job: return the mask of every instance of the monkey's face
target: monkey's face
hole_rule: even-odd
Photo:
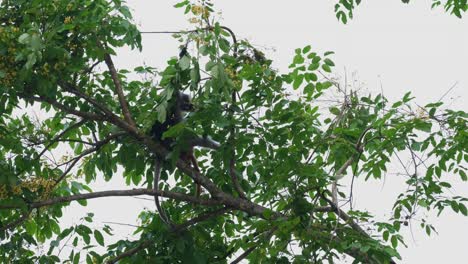
[[[181,110],[187,112],[195,111],[194,110],[194,106],[191,101],[191,99],[189,95],[185,94],[182,93],[180,97],[180,102],[179,100],[180,105],[179,105]]]

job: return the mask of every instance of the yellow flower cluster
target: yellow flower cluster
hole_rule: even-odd
[[[27,189],[32,192],[36,192],[40,190],[40,189],[44,190],[40,198],[44,198],[48,196],[52,190],[56,182],[52,179],[48,179],[35,177],[22,182],[20,184],[13,186],[11,193],[15,195],[20,195],[23,193],[23,189]],[[0,188],[0,199],[4,199],[8,197],[8,193],[6,185],[1,185]]]
[[[229,77],[229,78],[234,79],[236,78],[236,74],[232,68],[228,67],[225,69],[225,71]]]
[[[192,13],[196,16],[200,16],[205,19],[206,19],[210,16],[210,12],[206,7],[199,5],[193,5],[191,9]]]
[[[12,26],[0,26],[0,42],[3,46],[2,51],[0,57],[0,72],[1,70],[0,83],[1,85],[10,86],[15,79],[17,75],[17,69],[15,69],[15,59],[17,50],[15,44],[16,46],[16,41],[15,41],[18,37],[19,28]]]
[[[237,73],[230,67],[226,67],[225,71],[229,78],[232,80],[234,87],[239,88],[241,88],[242,84],[242,80],[241,80],[237,77]]]
[[[67,24],[71,23],[72,19],[70,16],[68,16],[64,19],[64,23]]]
[[[237,79],[238,80],[233,80],[234,87],[239,88],[243,87],[242,86],[242,81]]]
[[[14,57],[12,56],[1,56],[0,54],[0,69],[3,73],[3,75],[0,79],[0,84],[7,86],[11,85],[11,84],[14,80],[16,78],[17,72],[12,69],[11,70],[11,65],[15,64],[14,63]]]

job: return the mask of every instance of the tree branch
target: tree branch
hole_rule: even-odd
[[[52,99],[48,98],[44,96],[34,96],[26,95],[22,94],[24,95],[20,95],[21,98],[26,100],[30,100],[38,102],[47,103],[55,107],[56,108],[61,110],[66,113],[81,117],[88,120],[101,121],[105,121],[106,119],[104,116],[94,113],[76,110],[67,106],[64,105]]]
[[[258,244],[252,246],[245,251],[233,261],[232,260],[231,264],[236,264],[243,260],[244,259],[258,247]],[[276,227],[272,229],[265,234],[265,240],[269,240],[273,234],[274,232],[277,228]],[[261,241],[259,242],[263,242],[265,241]]]
[[[323,195],[322,196],[322,197],[330,206],[333,210],[339,217],[340,218],[347,223],[356,231],[367,238],[371,238],[368,233],[364,230],[355,222],[353,220],[348,214],[336,206],[337,205]]]
[[[93,98],[85,93],[81,91],[76,87],[69,83],[61,82],[60,85],[64,90],[77,96],[81,98],[95,106],[95,107],[101,111],[106,115],[113,118],[118,118],[113,112],[104,105],[98,102]]]
[[[70,131],[74,129],[79,127],[85,123],[86,123],[86,120],[83,119],[71,125],[53,138],[44,148],[38,155],[35,159],[39,159],[48,149],[51,146],[59,140],[60,140],[60,138]]]
[[[191,226],[203,221],[222,215],[230,210],[229,208],[225,207],[209,212],[207,212],[196,217],[182,224],[177,225],[173,230],[175,232],[179,232]]]
[[[195,224],[218,216],[223,214],[228,211],[229,211],[229,208],[224,207],[224,208],[219,209],[209,212],[200,215],[188,221],[173,228],[171,231],[176,233],[181,231]],[[145,248],[151,244],[151,240],[147,240],[142,242],[136,247],[126,251],[114,258],[105,263],[110,264],[116,263],[119,260],[121,260],[132,255]]]
[[[115,91],[118,96],[119,102],[121,106],[125,121],[133,127],[135,128],[137,127],[132,117],[126,100],[124,95],[122,86],[118,76],[118,74],[110,55],[107,53],[105,53],[104,56],[105,63],[107,64],[109,71],[115,87]]]
[[[105,263],[109,264],[113,264],[116,263],[120,260],[133,255],[139,251],[145,248],[151,244],[151,241],[147,240],[145,241],[144,241],[139,245],[136,247],[124,252],[121,254],[110,260]]]
[[[236,172],[235,164],[236,156],[235,148],[236,128],[234,123],[232,123],[230,129],[230,133],[229,142],[231,146],[231,151],[230,155],[231,155],[229,163],[229,173],[234,187],[239,196],[243,199],[247,199],[246,195],[239,182],[238,176]],[[229,115],[232,122],[234,119],[234,107],[237,101],[236,92],[237,92],[234,86],[231,97],[232,103],[231,107],[229,111]],[[231,35],[233,39],[233,44],[235,48],[234,55],[235,59],[237,56],[237,41],[235,36],[233,32],[229,28],[225,28]],[[236,69],[234,69],[235,75],[237,75]]]
[[[83,157],[97,151],[103,146],[108,143],[112,140],[117,138],[127,133],[125,132],[120,132],[113,134],[98,142],[94,143],[94,147],[88,149],[84,151],[79,155],[70,160],[63,164],[62,165],[69,163],[71,164],[67,167],[67,168],[62,174],[56,181],[54,185],[54,187],[62,180],[66,177],[66,176],[82,157]]]
[[[0,232],[6,231],[7,230],[12,229],[20,225],[29,218],[29,216],[31,212],[31,210],[26,211],[28,212],[23,212],[23,214],[19,218],[12,222],[3,226],[0,226]]]
[[[52,205],[74,201],[81,200],[86,200],[105,197],[119,197],[147,195],[153,196],[157,195],[159,196],[200,205],[211,206],[220,205],[222,202],[211,199],[205,199],[197,198],[193,196],[181,193],[160,190],[156,192],[152,189],[133,189],[129,190],[113,190],[89,193],[71,195],[69,196],[57,197],[41,201],[29,203],[29,208],[39,208]],[[21,207],[18,205],[10,205],[4,204],[0,205],[0,209],[16,209]]]

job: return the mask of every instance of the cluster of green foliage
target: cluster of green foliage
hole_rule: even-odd
[[[431,8],[443,7],[446,12],[454,15],[458,17],[458,18],[462,18],[462,14],[468,10],[468,4],[467,0],[445,0],[447,1],[432,0]],[[335,5],[335,12],[336,16],[342,23],[347,24],[348,20],[353,18],[353,12],[356,7],[361,4],[362,0],[339,0]],[[410,0],[401,0],[401,2],[407,4],[411,2]]]
[[[168,263],[223,263],[245,259],[253,263],[290,263],[331,262],[345,254],[364,263],[391,263],[393,258],[400,258],[396,248],[404,241],[401,232],[421,209],[442,211],[448,207],[466,216],[466,198],[451,195],[449,181],[455,177],[467,180],[465,164],[468,160],[467,115],[464,111],[444,110],[441,102],[416,107],[409,92],[392,104],[381,95],[363,96],[342,87],[331,78],[333,52],[317,53],[309,46],[296,50],[288,73],[280,73],[271,66],[272,62],[245,40],[237,40],[231,30],[213,20],[211,3],[196,4],[186,1],[178,3],[197,25],[197,29],[174,35],[190,52],[180,57],[170,58],[165,69],[160,72],[149,66],[116,70],[111,59],[117,47],[128,46],[141,50],[141,35],[134,24],[128,8],[119,0],[61,0],[45,1],[18,0],[0,2],[0,261],[11,263],[53,263],[62,261],[96,263],[144,263],[149,261]],[[81,223],[66,227],[59,224],[65,208],[75,201],[86,207],[87,199],[111,196],[146,195],[169,197],[163,204],[176,228],[166,226],[154,210],[144,210],[139,216],[138,241],[123,239],[111,244],[106,243],[106,237],[114,235],[110,227],[93,229],[93,212],[88,212]],[[406,167],[407,187],[395,202],[392,217],[385,222],[374,222],[370,212],[339,209],[329,190],[339,172],[369,180],[382,178],[393,158],[404,152],[410,153],[412,169]],[[197,179],[206,190],[199,199],[192,194],[193,169],[176,155],[181,143],[170,152],[149,136],[148,132],[155,120],[163,121],[173,94],[177,89],[193,94],[193,101],[197,108],[186,120],[164,133],[180,142],[195,135],[208,135],[223,145],[217,150],[197,150],[196,154],[202,173]],[[100,177],[109,180],[114,177],[124,177],[127,185],[141,188],[93,193],[92,184]],[[155,156],[162,157],[169,153],[170,164],[163,172],[162,192],[153,192],[153,161]],[[338,90],[343,97],[324,111],[319,108],[321,99],[332,90]],[[47,114],[40,121],[22,112],[25,106],[40,109]],[[67,243],[74,247],[66,257],[59,254]],[[433,227],[423,221],[422,226],[430,234]],[[51,159],[51,154],[62,153],[62,160]],[[372,227],[369,234],[361,228],[361,223]],[[72,151],[72,155],[63,155],[63,149]],[[340,193],[341,199],[350,199],[344,193]],[[290,244],[300,250],[290,251]]]

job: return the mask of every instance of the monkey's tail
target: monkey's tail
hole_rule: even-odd
[[[155,158],[154,167],[154,176],[153,189],[156,191],[160,190],[159,189],[159,184],[160,176],[162,169],[162,162],[159,158]],[[160,217],[162,221],[170,227],[174,226],[173,225],[166,213],[162,207],[159,200],[159,196],[155,194],[154,198],[156,207]]]

